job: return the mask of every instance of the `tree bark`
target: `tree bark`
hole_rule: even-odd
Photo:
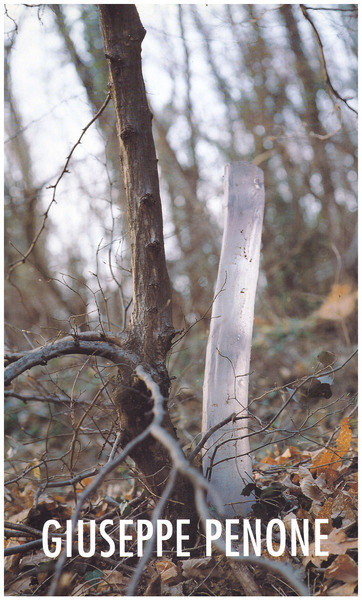
[[[135,6],[130,4],[116,5],[99,5],[106,57],[109,64],[110,89],[115,109],[122,171],[126,191],[133,284],[133,307],[126,346],[143,358],[143,362],[151,368],[164,397],[168,397],[169,381],[165,361],[174,333],[171,312],[171,288],[166,266],[164,247],[162,213],[155,147],[152,132],[152,116],[147,101],[141,66],[141,44],[145,34]],[[125,366],[119,369],[119,384],[115,397],[120,420],[123,446],[145,429],[152,417],[149,393],[143,383],[135,378],[133,369]],[[145,441],[138,445],[131,456],[144,476],[147,488],[157,497],[161,495],[172,468],[172,462],[166,449],[150,435]],[[177,516],[193,515],[193,490],[190,481],[180,476],[172,498],[177,504],[171,504],[170,512]],[[164,428],[177,440],[168,412],[163,423]]]

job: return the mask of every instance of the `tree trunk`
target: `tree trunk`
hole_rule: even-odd
[[[316,91],[321,85],[321,79],[320,74],[315,72],[311,66],[300,35],[297,21],[294,16],[293,7],[286,4],[281,7],[280,13],[285,22],[288,33],[290,46],[295,56],[295,66],[298,77],[304,88],[305,103],[305,113],[300,117],[307,125],[314,134],[326,134],[327,132],[320,122]],[[322,197],[322,213],[328,224],[328,228],[330,243],[336,246],[342,255],[344,251],[340,211],[335,199],[335,191],[333,183],[334,178],[330,168],[330,161],[326,149],[326,141],[317,139],[314,135],[310,135],[310,143],[313,149],[314,157],[313,163],[314,169],[321,174],[324,193]]]
[[[210,480],[224,504],[227,517],[244,516],[250,511],[251,501],[241,495],[244,487],[253,480],[248,433],[248,391],[250,356],[253,325],[255,296],[258,277],[264,202],[263,172],[255,165],[245,162],[227,164],[225,171],[225,193],[226,209],[224,233],[216,287],[216,296],[213,306],[206,357],[203,406],[203,434],[235,412],[235,418],[212,435],[207,442],[203,463],[204,473]]]
[[[141,45],[145,32],[134,4],[112,5],[99,5],[106,57],[109,63],[110,89],[115,109],[123,178],[126,190],[133,284],[133,306],[131,322],[128,328],[127,348],[142,357],[143,363],[151,372],[164,397],[168,397],[169,381],[165,361],[174,333],[171,315],[171,289],[165,259],[162,214],[157,166],[157,161],[151,126],[152,118],[147,101],[141,66]],[[136,378],[132,369],[125,365],[119,368],[119,386],[114,397],[119,415],[123,446],[142,432],[152,419],[152,403],[145,385]],[[131,456],[144,477],[146,486],[158,499],[166,484],[173,464],[165,447],[150,436],[135,448]],[[193,516],[194,510],[193,488],[188,479],[179,476],[174,492],[168,513],[178,517]],[[167,412],[162,426],[176,439],[176,434]]]

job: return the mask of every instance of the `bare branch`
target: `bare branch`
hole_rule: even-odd
[[[219,423],[210,428],[205,434],[195,448],[188,458],[191,463],[193,460],[201,450],[206,442],[211,436],[214,433],[225,425],[231,421],[236,417],[236,413],[234,412]]]
[[[210,516],[205,499],[205,491],[213,492],[212,488],[200,473],[190,465],[175,441],[161,426],[164,413],[164,399],[158,386],[151,376],[142,366],[138,366],[136,370],[138,377],[142,379],[152,393],[154,404],[153,411],[154,417],[151,423],[138,437],[133,439],[124,449],[117,458],[107,463],[101,470],[98,475],[79,497],[77,506],[74,512],[72,520],[73,531],[81,514],[82,507],[85,502],[104,480],[107,474],[123,462],[133,448],[151,434],[167,447],[172,458],[174,467],[161,499],[155,511],[154,519],[160,518],[165,505],[174,485],[174,480],[178,471],[184,473],[194,484],[196,504],[200,516],[204,523]],[[243,562],[261,565],[270,570],[275,572],[291,585],[294,590],[301,595],[307,595],[308,591],[303,584],[296,580],[295,575],[289,566],[282,566],[258,557],[246,557],[241,556],[232,558],[238,562]],[[56,595],[58,585],[66,560],[66,554],[64,550],[57,563],[53,580],[49,595]],[[129,589],[133,594],[141,574],[141,568],[137,568]],[[217,540],[214,544],[222,553],[226,553],[225,542]],[[215,506],[221,516],[223,512],[223,507],[215,496]],[[147,549],[147,559],[152,550],[152,540],[150,545]]]
[[[16,353],[16,357],[13,361],[13,356],[9,353],[8,358],[11,363],[5,370],[5,385],[9,385],[13,379],[32,367],[40,365],[46,365],[48,361],[63,355],[69,355],[76,354],[100,356],[110,360],[116,365],[127,365],[133,368],[141,362],[137,355],[114,344],[114,342],[90,340],[86,341],[81,340],[79,336],[74,335],[73,337],[67,337],[51,343],[41,348],[21,353]]]
[[[74,532],[75,529],[80,516],[83,505],[89,496],[91,496],[93,492],[95,492],[104,480],[108,473],[121,464],[129,454],[132,449],[138,444],[142,442],[150,433],[150,425],[136,438],[131,440],[116,459],[106,464],[101,470],[93,481],[83,492],[78,498],[78,503],[72,518],[72,531]],[[49,595],[55,595],[57,590],[58,585],[66,560],[66,555],[64,551],[58,560],[53,581],[50,590]]]
[[[321,7],[309,6],[305,6],[306,10],[325,11],[346,12],[357,12],[359,7],[355,6],[354,6],[350,8],[332,7]]]
[[[315,35],[320,51],[322,62],[325,79],[326,82],[333,94],[340,100],[352,111],[358,116],[358,111],[356,110],[348,104],[347,99],[343,98],[335,88],[332,83],[328,72],[324,52],[323,44],[317,28],[308,13],[306,5],[301,4],[300,7],[303,14],[307,21],[310,23]]]
[[[10,556],[16,554],[24,554],[31,550],[42,547],[43,543],[42,539],[37,539],[39,540],[36,540],[19,545],[18,546],[8,547],[4,549],[4,556]]]
[[[19,259],[10,265],[8,275],[9,279],[13,270],[18,266],[25,263],[27,259],[32,252],[41,234],[45,228],[45,225],[51,208],[55,200],[57,186],[65,174],[69,173],[68,168],[70,161],[75,150],[80,143],[87,130],[95,122],[105,109],[110,99],[110,94],[109,92],[102,106],[96,114],[85,127],[84,127],[80,136],[72,148],[67,158],[64,166],[55,184],[48,187],[53,189],[53,193],[52,198],[44,214],[40,227],[27,251],[23,254],[21,259]],[[22,253],[18,250],[17,250],[20,254]]]
[[[205,490],[209,490],[214,496],[216,508],[221,516],[224,511],[213,489],[201,475],[201,474],[190,466],[179,448],[169,434],[158,425],[155,411],[159,411],[160,417],[163,411],[162,396],[157,385],[145,371],[141,366],[136,369],[137,374],[141,377],[152,392],[155,403],[154,411],[155,417],[154,421],[150,425],[151,432],[163,443],[167,446],[173,459],[174,465],[177,469],[181,470],[185,469],[184,474],[190,477],[195,489],[196,503],[200,517],[202,518],[204,523],[210,516],[205,499]],[[297,580],[291,568],[285,565],[281,566],[262,558],[254,557],[246,557],[240,556],[234,558],[238,562],[244,562],[252,564],[259,564],[279,574],[285,580],[301,595],[308,595],[308,590],[302,583]],[[216,547],[226,555],[226,547],[224,541],[217,541]],[[135,588],[132,584],[131,592],[135,592]]]
[[[62,405],[71,403],[71,400],[67,397],[58,397],[54,395],[47,395],[45,396],[28,394],[26,395],[16,392],[10,389],[4,392],[5,397],[11,397],[19,399],[25,403],[30,402],[35,402],[50,403]],[[78,405],[87,406],[91,403],[77,399],[76,404]]]
[[[154,533],[148,542],[144,551],[144,554],[138,565],[129,585],[127,589],[127,595],[132,596],[136,595],[136,591],[137,585],[148,562],[151,556],[156,540],[157,539]],[[171,473],[166,487],[153,513],[152,520],[153,532],[156,531],[157,520],[161,518],[166,505],[175,485],[177,476],[177,471],[175,468]]]

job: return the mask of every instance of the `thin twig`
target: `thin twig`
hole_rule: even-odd
[[[153,535],[147,543],[142,559],[140,560],[135,572],[127,589],[127,595],[134,596],[136,592],[137,585],[150,558],[156,541],[156,536],[155,534],[157,521],[162,518],[163,511],[166,505],[175,485],[177,476],[177,470],[173,468],[166,487],[163,492],[161,497],[153,513],[152,519]]]
[[[46,396],[30,395],[31,394],[26,395],[16,392],[12,390],[5,390],[4,397],[12,397],[18,399],[22,401],[26,404],[28,402],[38,402],[59,404],[63,406],[66,404],[70,404],[71,400],[67,397],[61,398],[51,395]],[[77,407],[79,405],[88,406],[90,402],[79,400],[79,398],[76,402]]]
[[[201,317],[195,320],[195,322],[188,327],[177,339],[173,341],[171,347],[172,347],[178,343],[182,338],[184,338],[195,325],[204,319],[211,309],[218,296],[224,291],[225,291],[225,287],[227,280],[227,273],[225,273],[225,279],[223,284],[221,288],[216,294],[213,299],[210,305]]]
[[[236,415],[235,411],[229,416],[219,423],[210,428],[197,445],[188,458],[191,463],[193,460],[201,450],[206,442],[211,436],[215,432],[222,427],[234,419]]]
[[[25,263],[27,259],[32,252],[41,234],[45,228],[45,225],[52,205],[56,202],[55,197],[58,184],[66,173],[69,173],[68,168],[71,158],[78,145],[80,145],[83,137],[92,124],[96,121],[105,109],[109,102],[111,96],[109,92],[104,103],[93,118],[90,121],[83,129],[81,135],[73,146],[67,158],[64,166],[55,184],[48,187],[48,189],[53,189],[53,193],[52,198],[45,212],[39,229],[29,247],[23,255],[18,248],[17,251],[21,254],[22,258],[16,261],[9,266],[8,277],[9,279],[13,270],[18,266]]]
[[[345,103],[347,107],[357,115],[358,115],[358,111],[356,110],[348,104],[347,99],[343,98],[335,88],[332,83],[328,72],[325,58],[323,44],[321,38],[317,29],[313,21],[309,15],[307,9],[305,5],[301,4],[300,7],[303,14],[307,21],[310,23],[315,35],[320,51],[322,62],[325,80],[330,89],[335,96],[344,103]]]

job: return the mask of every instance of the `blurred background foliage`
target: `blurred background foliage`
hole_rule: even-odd
[[[170,407],[184,443],[191,443],[200,430],[204,358],[222,234],[223,168],[228,161],[253,160],[265,173],[266,204],[251,367],[250,389],[253,411],[261,418],[269,418],[281,401],[279,392],[266,392],[320,368],[317,357],[323,349],[334,353],[340,365],[352,354],[356,344],[357,235],[357,97],[357,6],[353,4],[304,6],[289,4],[178,5],[139,5],[139,12],[147,33],[143,46],[143,70],[153,121],[163,203],[166,251],[174,295],[174,325],[188,334],[179,333],[169,358],[169,374],[174,377]],[[111,103],[85,136],[56,191],[55,202],[51,203],[54,185],[77,138],[106,99],[108,74],[96,5],[8,5],[5,16],[5,263],[6,342],[10,351],[26,350],[79,328],[120,331],[129,320],[131,296],[127,224],[113,109]],[[8,457],[25,441],[44,438],[44,453],[49,457],[61,438],[74,435],[70,422],[45,399],[51,394],[86,403],[102,381],[108,365],[76,358],[34,372],[14,384],[15,392],[43,396],[39,417],[52,416],[48,431],[35,430],[27,404],[9,392]],[[356,365],[352,360],[335,379],[334,395],[324,410],[324,426],[337,425],[356,394]],[[93,431],[102,431],[95,454],[99,457],[114,433],[102,410],[91,414]],[[49,204],[45,227],[26,261],[20,260],[38,234]],[[79,442],[79,457],[90,449],[89,442]],[[76,464],[73,450],[71,472]]]

